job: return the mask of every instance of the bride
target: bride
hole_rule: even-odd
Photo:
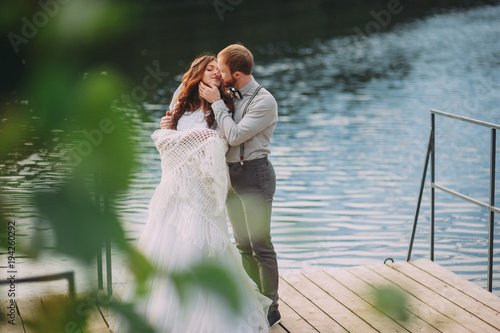
[[[240,255],[228,236],[225,208],[228,179],[225,157],[227,142],[216,130],[215,118],[210,105],[198,95],[198,85],[211,83],[217,85],[228,108],[233,109],[232,99],[228,93],[222,90],[217,71],[218,66],[215,56],[205,55],[196,59],[182,78],[182,83],[175,93],[170,106],[176,130],[161,129],[154,132],[152,138],[161,157],[162,178],[150,202],[148,220],[139,242],[139,248],[156,268],[155,273],[150,282],[150,291],[146,296],[132,300],[132,287],[124,297],[126,301],[133,301],[137,311],[147,319],[157,333],[216,332],[268,332],[267,313],[271,300],[259,293],[257,286],[247,275],[243,268]],[[223,267],[237,283],[241,311],[235,312],[216,294],[200,287],[192,292],[188,301],[181,304],[177,291],[168,276],[168,272],[183,272],[192,266],[208,260],[214,261]],[[114,329],[115,333],[130,332],[126,318],[120,317]]]

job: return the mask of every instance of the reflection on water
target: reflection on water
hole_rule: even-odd
[[[427,142],[430,120],[429,109],[434,108],[500,124],[500,93],[500,26],[496,23],[500,13],[500,5],[438,15],[396,27],[390,32],[361,39],[357,37],[339,37],[323,42],[316,42],[298,52],[295,58],[281,58],[255,66],[255,77],[275,95],[279,105],[280,121],[275,132],[273,153],[270,158],[276,169],[278,184],[273,213],[272,235],[282,271],[318,269],[323,267],[379,264],[387,257],[405,261]],[[436,261],[448,267],[481,286],[486,287],[488,217],[484,210],[437,192]],[[488,197],[489,157],[489,129],[437,118],[437,182],[486,201]],[[148,202],[160,177],[159,159],[149,137],[164,109],[163,105],[145,105],[152,115],[149,122],[138,123],[142,163],[129,193],[123,195],[119,203],[129,238],[136,239],[144,226]],[[428,257],[429,217],[428,189],[425,194],[412,259]],[[30,189],[30,183],[23,181],[43,163],[35,160],[20,168],[20,176],[3,180],[17,196]],[[25,209],[17,219],[28,225],[35,213]],[[494,278],[495,293],[500,294],[500,269],[496,265]],[[46,259],[53,268],[64,264],[55,259]],[[500,246],[500,230],[495,233],[497,253]],[[118,268],[119,258],[114,258]]]

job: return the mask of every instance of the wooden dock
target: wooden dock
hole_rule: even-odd
[[[280,289],[282,323],[272,329],[271,333],[345,332],[500,332],[500,299],[494,295],[429,260],[416,260],[416,261],[347,268],[335,268],[314,272],[285,274],[281,276]],[[38,311],[45,311],[48,315],[52,311],[51,304],[62,295],[17,300],[18,320],[29,322]],[[377,299],[378,291],[384,290],[388,287],[398,295],[405,295],[406,306],[396,314],[384,309]],[[86,308],[91,318],[88,332],[97,333],[110,333],[108,325],[112,320],[106,311],[95,306]],[[15,326],[2,322],[0,326],[0,332],[25,333],[33,332],[27,327],[18,322]],[[7,301],[1,301],[1,311],[5,312]]]
[[[500,332],[500,298],[477,286],[429,260],[417,260],[410,262],[400,262],[386,265],[382,264],[373,266],[342,269],[331,269],[320,272],[293,274],[282,276],[280,288],[281,296],[281,311],[283,315],[283,327],[290,332],[440,332]],[[405,308],[407,319],[403,321],[388,313],[384,313],[378,308],[375,297],[377,290],[388,286],[393,287],[406,295],[407,304]]]

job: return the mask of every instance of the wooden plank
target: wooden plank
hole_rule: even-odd
[[[57,295],[48,295],[41,297],[41,301],[44,308],[46,314],[48,318],[55,319],[60,319],[61,315],[60,310],[65,308],[67,304],[67,298],[62,293]]]
[[[282,324],[289,332],[293,333],[297,332],[304,333],[315,333],[319,332],[315,329],[301,317],[286,303],[282,298],[280,303],[279,308],[282,318],[281,326]],[[280,289],[280,293],[282,292]]]
[[[271,333],[347,332],[419,332],[451,332],[455,333],[476,332],[500,332],[500,298],[429,260],[417,260],[409,263],[403,262],[387,265],[378,265],[366,267],[355,267],[318,272],[301,273],[281,276],[280,297],[280,311],[282,315],[282,323],[272,328]],[[25,323],[35,320],[39,321],[47,332],[51,318],[57,317],[56,307],[50,304],[59,304],[61,295],[18,300],[18,324],[15,331],[4,323],[0,323],[0,332],[23,333],[22,322],[25,326],[26,333],[35,331]],[[407,309],[411,317],[410,321],[398,323],[377,309],[374,294],[378,288],[387,284],[407,293],[408,301]],[[114,321],[107,308],[90,304],[83,309],[90,312],[86,333],[111,333],[106,323]],[[0,301],[1,311],[5,311],[8,301]]]
[[[0,300],[0,312],[4,320],[0,321],[0,332],[19,333],[23,333],[24,331],[22,325],[21,319],[17,311],[17,308],[14,302],[13,314],[15,317],[13,318],[7,317],[11,312],[9,308],[11,304],[10,300]],[[9,320],[13,320],[14,325],[8,322]]]
[[[81,309],[87,316],[87,326],[85,332],[91,333],[98,332],[111,332],[108,326],[108,323],[98,304],[99,304],[101,295],[92,294],[84,293],[79,293],[77,298],[82,299],[83,305]]]
[[[87,319],[87,327],[86,331],[90,333],[100,331],[106,332],[110,332],[110,331],[101,313],[95,304],[89,310],[88,316]]]
[[[409,277],[415,280],[425,281],[425,285],[430,289],[464,309],[470,313],[500,330],[500,301],[499,303],[499,307],[495,310],[487,306],[468,295],[468,294],[457,289],[453,286],[416,267],[405,262],[401,262],[388,265],[392,268],[395,269]]]
[[[287,281],[292,283],[295,288],[300,288],[299,291],[306,297],[340,325],[350,332],[376,332],[376,330],[356,315],[324,290],[322,289],[312,281],[317,272],[312,273],[296,274],[287,278]]]
[[[85,332],[93,333],[96,332],[111,332],[108,326],[108,323],[103,312],[100,309],[98,305],[100,300],[99,301],[99,296],[85,292],[75,294],[80,301],[77,306],[79,310],[84,313],[87,317],[87,326]],[[108,313],[106,308],[106,314]]]
[[[107,329],[108,333],[110,332],[96,307],[91,304],[87,305],[85,299],[83,299],[79,302],[75,304],[71,304],[66,295],[60,294],[58,295],[49,295],[41,297],[41,301],[44,307],[45,315],[43,319],[48,330],[49,330],[55,333],[65,328],[64,322],[69,319],[64,316],[72,315],[71,311],[76,311],[76,315],[81,315],[81,320],[85,315],[88,323],[84,331],[80,326],[79,329],[83,332],[98,332],[103,328]],[[98,318],[93,316],[93,312],[95,313],[96,310],[99,316]],[[69,305],[72,308],[68,309]]]
[[[281,276],[280,290],[281,292],[281,298],[306,321],[318,331],[321,332],[347,332],[342,327],[328,316],[319,308],[295,289]]]
[[[317,330],[316,330],[302,318],[282,300],[280,303],[279,309],[282,317],[282,321],[280,325],[273,327],[271,331],[273,333],[284,333],[288,331],[291,332],[317,333]],[[113,311],[109,311],[109,309],[105,307],[98,307],[103,316],[110,327],[114,326],[118,317],[117,313]],[[102,331],[105,332],[109,332],[109,329]],[[283,328],[284,326],[286,330]]]
[[[114,327],[115,324],[118,319],[119,314],[115,311],[110,311],[108,307],[98,305],[98,308],[108,327]]]
[[[65,318],[68,302],[66,296],[62,294],[56,295],[48,295],[41,297],[41,301],[44,308],[45,315],[44,315],[43,319],[47,327],[46,329],[54,333],[60,329],[64,329],[64,324]],[[48,327],[52,327],[49,329]]]
[[[335,299],[349,309],[356,315],[371,326],[376,330],[382,332],[407,332],[405,329],[387,317],[377,309],[367,302],[362,298],[347,288],[329,275],[337,270],[329,270],[328,273],[324,271],[313,275],[308,275],[308,278]]]
[[[352,291],[361,297],[372,306],[377,307],[376,290],[373,286],[367,283],[354,275],[347,270],[337,270],[331,274],[336,280],[343,284]],[[411,312],[407,309],[403,309],[409,320],[403,320],[390,313],[383,313],[388,317],[405,329],[411,332],[432,332],[437,333],[439,331],[429,324]],[[379,278],[379,285],[384,285],[384,278]],[[383,309],[378,309],[383,312]]]
[[[108,327],[100,311],[92,300],[87,301],[88,293],[80,293],[76,295],[81,301],[77,303],[76,308],[79,314],[87,316],[86,321],[87,325],[84,331],[89,333],[100,332],[111,332]],[[46,315],[45,319],[46,319],[52,322],[61,322],[64,320],[62,311],[68,302],[67,296],[62,294],[54,295],[42,296],[41,301],[45,310]]]
[[[102,296],[103,301],[100,303],[104,304],[97,303],[97,307],[103,318],[108,327],[114,327],[119,317],[119,313],[115,310],[111,310],[106,306],[107,294]],[[123,284],[114,287],[113,292],[112,299],[113,299],[119,302],[125,302],[127,297],[124,297],[126,293],[130,292],[130,293],[134,292],[130,289],[127,289],[127,285]]]
[[[471,282],[465,279],[445,268],[430,260],[424,259],[412,261],[409,263],[425,271],[437,278],[453,286],[457,289],[467,294],[493,309],[500,309],[500,298]]]
[[[278,324],[279,325],[274,326],[270,331],[270,333],[289,333],[282,327],[284,326],[282,326]]]
[[[39,321],[36,320],[41,316],[39,315],[44,313],[44,309],[40,297],[33,297],[27,298],[17,300],[18,310],[19,310],[19,314],[23,323],[24,327],[26,333],[39,332],[35,329],[34,324]]]
[[[393,282],[382,277],[378,274],[366,267],[356,267],[350,268],[347,270],[375,288],[379,288],[381,285],[390,286],[396,288],[405,294],[407,297],[408,305],[407,303],[408,310],[418,317],[425,321],[438,330],[442,332],[464,333],[470,331],[442,314],[408,293]]]
[[[101,328],[103,329],[93,330],[87,330],[88,333],[114,333],[108,328]],[[117,333],[119,332],[114,332]]]
[[[473,332],[490,332],[494,330],[493,327],[484,322],[455,304],[447,299],[442,297],[437,293],[429,289],[424,285],[400,273],[384,264],[369,267],[370,269],[392,281],[414,296],[451,319]]]

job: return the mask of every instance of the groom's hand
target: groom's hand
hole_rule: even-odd
[[[207,102],[211,104],[217,100],[221,99],[220,94],[218,88],[210,83],[210,85],[207,85],[200,81],[199,86],[199,93],[200,97],[204,98]]]

